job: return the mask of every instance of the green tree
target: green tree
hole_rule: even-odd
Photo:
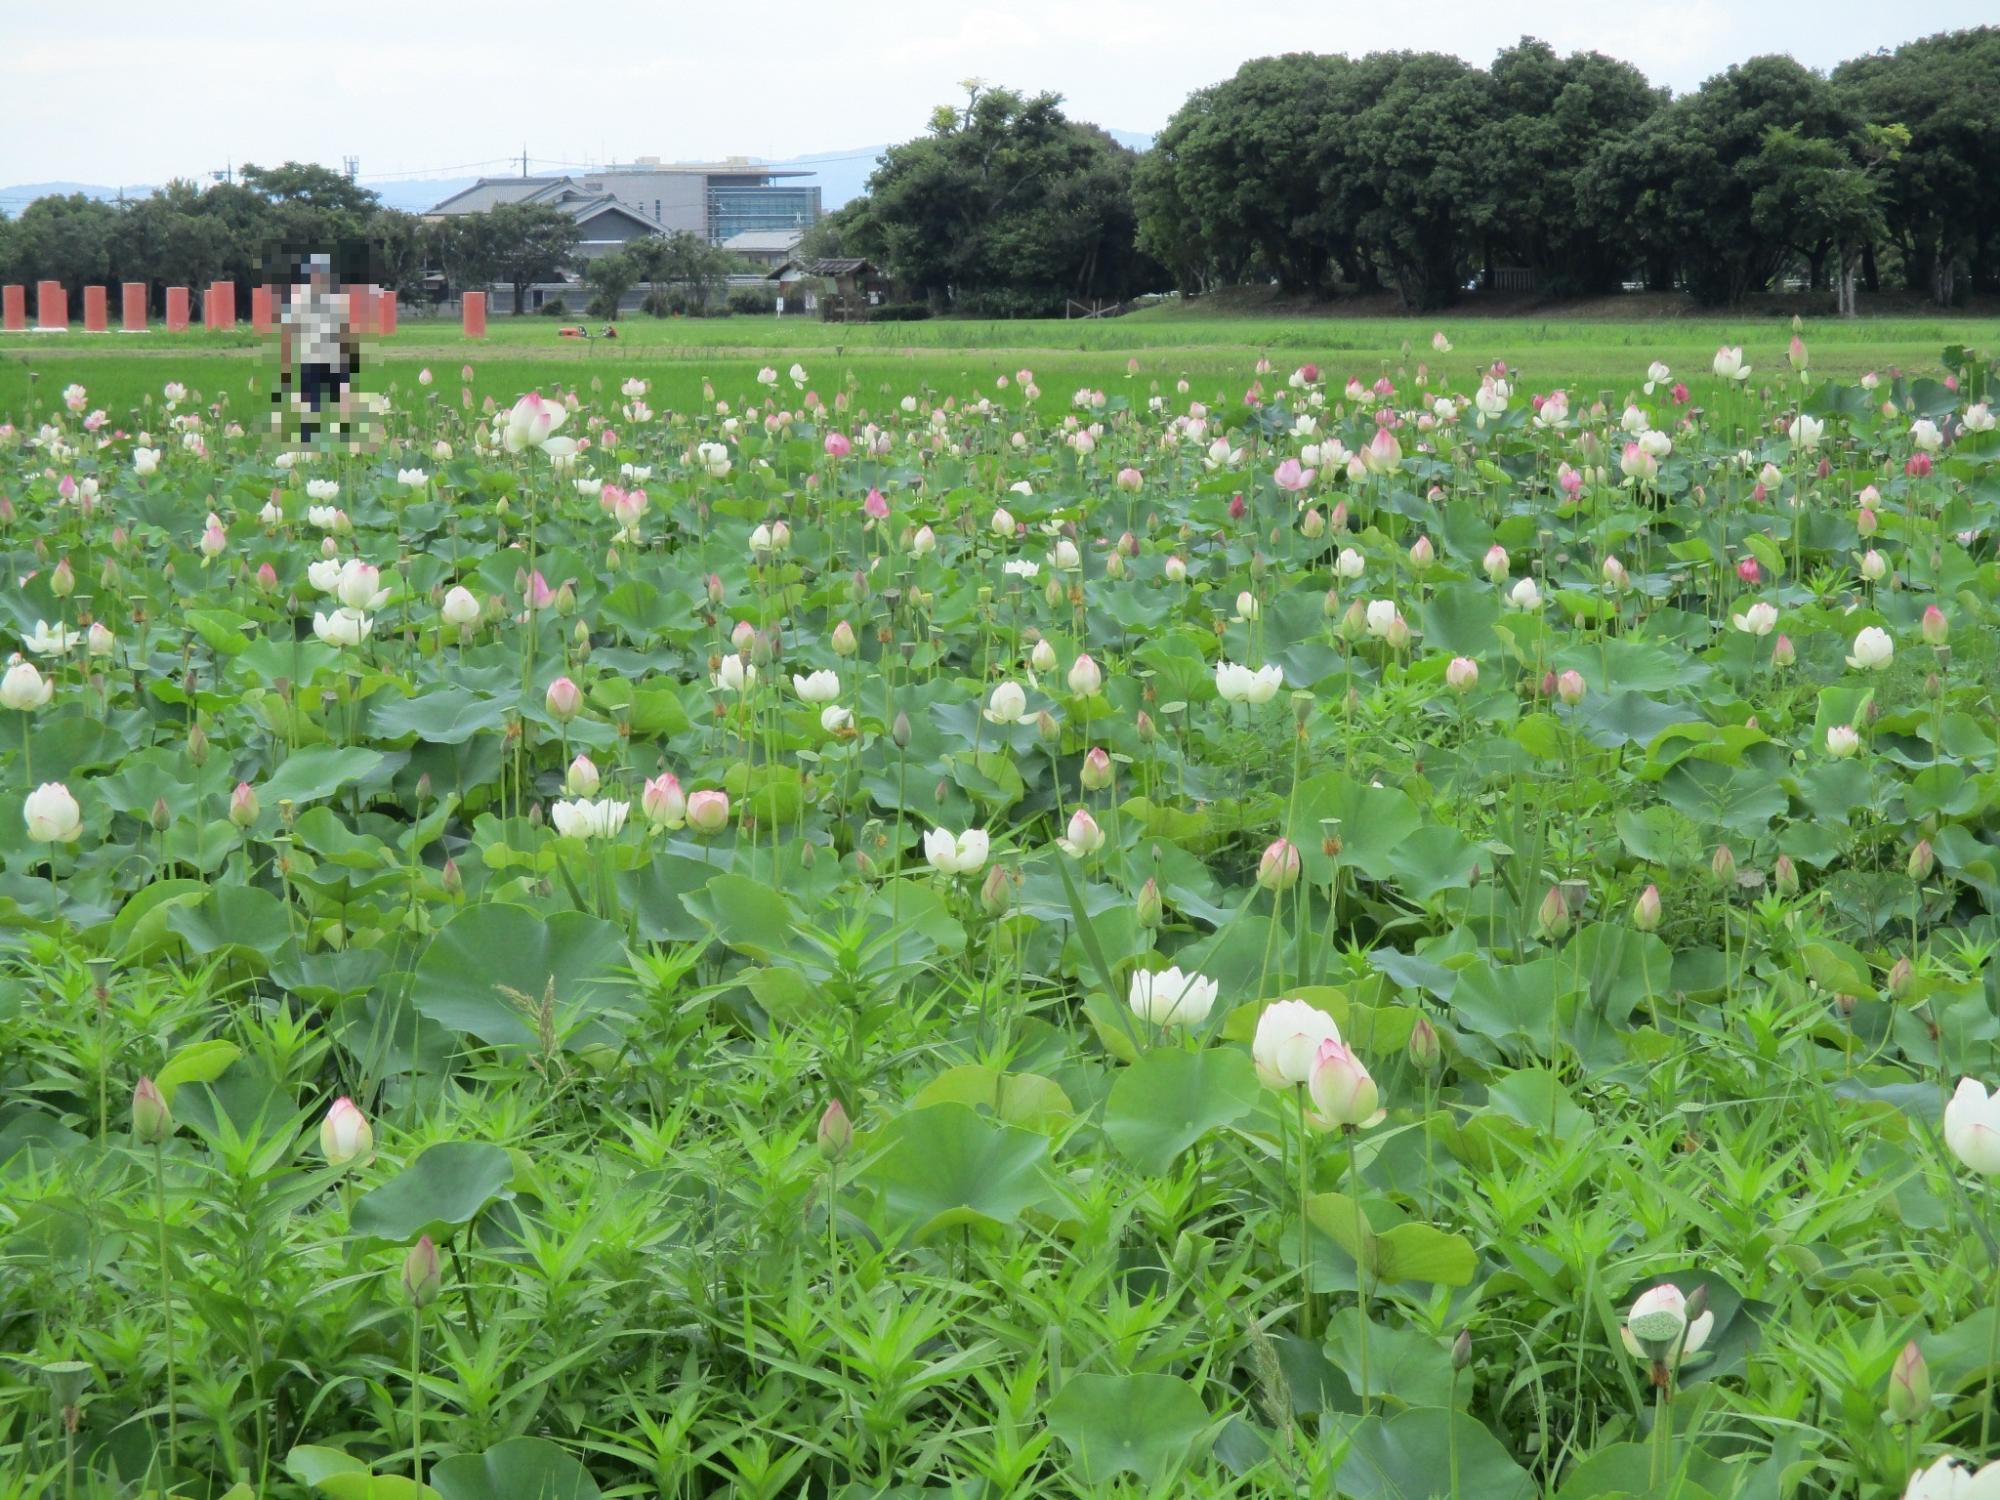
[[[1341,154],[1328,122],[1352,114],[1356,65],[1343,57],[1297,53],[1246,61],[1231,78],[1191,97],[1154,145],[1161,162],[1142,171],[1135,188],[1145,209],[1146,245],[1156,254],[1186,264],[1206,262],[1218,280],[1239,281],[1253,265],[1290,293],[1327,291],[1336,258],[1352,239],[1351,224],[1340,224],[1326,190],[1328,156]]]
[[[1885,239],[1897,250],[1909,288],[1927,293],[1943,306],[1955,300],[1958,267],[1965,265],[1975,286],[1988,291],[2000,286],[2000,28],[1986,27],[1925,38],[1894,50],[1841,64],[1832,74],[1833,85],[1845,104],[1871,125],[1906,127],[1910,138],[1892,173],[1880,174]]]
[[[742,263],[731,253],[690,232],[679,231],[634,242],[623,252],[632,260],[638,279],[649,284],[656,294],[652,304],[656,313],[664,308],[666,299],[658,294],[661,288],[677,289],[693,311],[701,312],[726,284],[728,276],[738,271]]]
[[[380,284],[396,293],[399,299],[413,300],[423,295],[426,241],[423,222],[415,215],[399,210],[378,207],[365,221],[363,229],[375,275]]]
[[[545,205],[508,203],[495,206],[484,214],[495,278],[512,285],[514,314],[523,312],[527,290],[533,283],[555,281],[573,261],[581,236],[575,220],[567,213]]]
[[[12,255],[23,279],[47,279],[62,282],[73,299],[79,296],[84,285],[105,280],[110,270],[109,245],[119,212],[115,206],[81,194],[39,197],[23,210],[11,229]]]
[[[585,263],[582,278],[593,294],[587,311],[590,317],[616,321],[622,297],[639,281],[639,269],[631,253],[621,250],[597,257]]]
[[[1323,122],[1323,133],[1340,136],[1340,182],[1323,184],[1331,191],[1342,189],[1360,246],[1386,270],[1408,308],[1432,308],[1453,301],[1476,263],[1484,238],[1499,212],[1492,126],[1495,118],[1492,80],[1484,72],[1443,53],[1373,55],[1361,65],[1383,79],[1368,106],[1353,118]]]
[[[1583,201],[1582,166],[1600,147],[1624,137],[1668,102],[1668,92],[1651,86],[1637,68],[1595,52],[1561,57],[1545,42],[1528,38],[1497,55],[1490,69],[1496,120],[1490,143],[1497,189],[1490,241],[1491,250],[1533,271],[1537,290],[1554,296],[1615,292],[1638,257],[1636,242],[1621,217],[1589,213]]]
[[[1655,282],[1672,266],[1696,300],[1709,306],[1730,303],[1768,284],[1794,252],[1787,239],[1759,225],[1755,199],[1769,177],[1769,164],[1759,161],[1772,128],[1795,130],[1800,140],[1842,141],[1854,135],[1854,122],[1827,81],[1786,56],[1766,56],[1733,66],[1645,120],[1629,134],[1603,144],[1584,176],[1583,197],[1589,213],[1605,222],[1626,222]]]
[[[1055,312],[1067,299],[1118,299],[1154,274],[1138,252],[1131,194],[1133,154],[1097,128],[1068,120],[1054,94],[1030,96],[972,86],[963,109],[939,107],[927,135],[890,149],[870,179],[868,198],[853,227],[858,242],[875,245],[893,275],[935,305],[1007,315]]]

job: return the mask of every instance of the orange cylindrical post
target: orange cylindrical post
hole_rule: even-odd
[[[190,288],[183,286],[170,286],[166,289],[165,308],[165,326],[169,333],[185,332],[190,325]]]
[[[484,338],[486,334],[487,312],[487,294],[483,291],[468,291],[462,295],[462,323],[464,336],[471,338]]]
[[[141,282],[125,282],[122,287],[122,330],[126,332],[144,331],[147,325],[148,311],[148,284]]]
[[[372,303],[372,288],[359,284],[349,284],[345,287],[350,325],[356,333],[369,333],[373,331]]]
[[[67,299],[66,290],[59,281],[45,280],[38,283],[37,292],[37,327],[44,329],[66,329],[68,325]]]
[[[0,291],[0,327],[9,332],[25,331],[27,327],[26,290],[23,284],[6,284]]]
[[[83,297],[84,323],[87,332],[108,332],[108,291],[103,285],[93,284],[85,287]]]
[[[398,311],[396,293],[392,290],[383,290],[378,294],[376,309],[377,331],[384,336],[392,335],[396,332]]]
[[[215,326],[222,329],[234,329],[237,323],[236,308],[236,284],[232,279],[215,283],[213,294],[216,301]]]
[[[268,285],[257,285],[251,290],[250,318],[253,330],[260,334],[268,333],[272,327],[274,298],[273,288]]]

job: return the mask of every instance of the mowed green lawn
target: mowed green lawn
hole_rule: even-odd
[[[557,319],[495,317],[485,341],[465,340],[455,319],[404,318],[396,336],[374,340],[363,360],[368,387],[413,392],[419,369],[433,368],[439,399],[456,399],[458,367],[470,364],[475,398],[510,399],[523,390],[647,378],[655,408],[683,408],[701,399],[705,381],[724,399],[742,399],[758,366],[803,363],[819,393],[848,388],[864,408],[924,388],[957,395],[993,390],[997,377],[1032,368],[1046,409],[1060,409],[1083,384],[1144,398],[1184,377],[1201,400],[1241,400],[1257,357],[1268,354],[1279,380],[1301,361],[1317,360],[1331,378],[1408,375],[1421,363],[1462,387],[1495,358],[1506,360],[1525,391],[1562,386],[1581,396],[1616,398],[1635,388],[1655,359],[1700,390],[1718,344],[1743,345],[1757,380],[1786,378],[1791,318],[1762,312],[1719,318],[1503,317],[1451,311],[1416,319],[1299,315],[1211,316],[1196,307],[1160,307],[1112,320],[955,321],[850,326],[743,316],[705,320],[629,318],[615,342],[560,340]],[[83,383],[93,404],[119,411],[176,378],[211,398],[227,394],[235,411],[271,388],[276,345],[245,332],[155,332],[144,335],[0,335],[0,416],[18,422],[57,402],[68,383]],[[1804,335],[1815,371],[1850,377],[1872,369],[1935,373],[1946,344],[2000,345],[2000,318],[1941,316],[1806,321]],[[1441,329],[1453,343],[1449,355],[1433,353],[1431,335]]]

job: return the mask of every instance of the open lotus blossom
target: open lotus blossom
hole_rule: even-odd
[[[358,610],[344,607],[334,610],[330,614],[315,612],[313,626],[316,637],[325,644],[338,647],[355,647],[372,634],[373,621],[370,616]]]
[[[1715,354],[1712,365],[1713,373],[1719,378],[1739,382],[1746,381],[1751,373],[1751,367],[1744,362],[1743,351],[1740,346],[1722,346]]]
[[[926,832],[923,843],[927,862],[940,873],[950,875],[974,875],[985,865],[989,852],[989,834],[983,829],[972,829],[956,834],[941,828],[934,828]]]
[[[1284,999],[1269,1003],[1260,1014],[1252,1042],[1252,1057],[1258,1077],[1268,1088],[1278,1089],[1309,1084],[1321,1044],[1341,1041],[1339,1029],[1331,1016],[1304,1000]]]
[[[1288,492],[1296,493],[1308,489],[1313,482],[1316,472],[1313,468],[1303,467],[1296,458],[1286,458],[1276,468],[1273,478],[1277,487]]]
[[[1766,636],[1775,628],[1778,618],[1778,612],[1774,606],[1763,600],[1751,604],[1743,612],[1732,615],[1732,624],[1737,631],[1755,636]]]
[[[717,690],[741,695],[748,693],[754,688],[759,671],[754,664],[746,661],[739,652],[732,652],[722,656],[716,669],[711,676],[711,683]]]
[[[996,724],[1009,725],[1028,721],[1034,717],[1028,712],[1025,692],[1017,683],[1006,681],[995,686],[983,714],[988,721]]]
[[[502,430],[502,440],[507,453],[520,453],[530,448],[545,448],[554,433],[567,420],[568,408],[563,402],[545,398],[537,391],[520,396],[507,415]],[[565,452],[575,451],[572,444]]]
[[[25,712],[37,709],[47,704],[53,696],[53,683],[45,679],[34,664],[16,656],[0,681],[0,707]]]
[[[1271,700],[1283,684],[1283,670],[1273,663],[1256,669],[1226,661],[1219,661],[1216,670],[1217,691],[1223,700],[1230,703],[1263,704]]]
[[[1935,453],[1943,447],[1943,434],[1936,422],[1929,418],[1917,418],[1912,422],[1909,435],[1914,448],[1925,453]]]
[[[1894,651],[1893,642],[1887,631],[1879,627],[1866,627],[1858,633],[1854,640],[1851,652],[1846,658],[1847,666],[1859,670],[1879,670],[1887,667],[1893,659]]]
[[[1524,577],[1516,582],[1506,596],[1506,602],[1509,608],[1525,612],[1540,609],[1542,602],[1539,591],[1533,579]]]
[[[1648,377],[1643,386],[1644,393],[1651,395],[1657,386],[1666,384],[1671,378],[1671,370],[1666,364],[1656,361],[1649,366]]]
[[[1914,1471],[1901,1500],[2000,1500],[2000,1462],[1990,1463],[1975,1470],[1968,1461],[1949,1456],[1941,1459],[1928,1468]]]
[[[62,655],[75,648],[82,639],[82,632],[60,625],[51,627],[45,620],[37,619],[32,629],[23,636],[23,644],[29,652],[42,657]]]
[[[134,473],[141,477],[148,476],[156,472],[159,466],[161,455],[161,449],[149,447],[136,447],[132,455]]]
[[[1156,1026],[1195,1025],[1207,1019],[1219,993],[1219,984],[1196,973],[1184,973],[1177,967],[1170,967],[1156,972],[1139,971],[1132,974],[1128,997],[1129,1007],[1140,1020]]]
[[[629,812],[630,803],[610,798],[594,799],[579,797],[572,799],[554,801],[550,808],[550,822],[559,835],[584,840],[614,838],[622,828]]]
[[[389,597],[387,590],[379,588],[380,574],[377,568],[358,559],[350,560],[341,567],[335,586],[331,591],[349,610],[364,611],[380,609]]]
[[[1824,421],[1802,413],[1792,423],[1789,436],[1795,449],[1802,452],[1815,450],[1819,445],[1824,433]]]
[[[1943,1112],[1943,1136],[1948,1147],[1961,1163],[1984,1176],[2000,1177],[2000,1094],[1989,1094],[1985,1086],[1972,1078],[1962,1078]]]
[[[838,675],[834,671],[822,669],[803,675],[794,673],[792,680],[794,690],[801,701],[812,704],[824,704],[832,702],[838,697],[841,685]]]
[[[1825,737],[1826,750],[1830,757],[1836,759],[1852,758],[1859,750],[1859,735],[1852,726],[1836,724],[1828,727]]]
[[[1714,1329],[1714,1313],[1704,1310],[1690,1322],[1685,1295],[1672,1283],[1662,1283],[1637,1297],[1620,1329],[1621,1341],[1632,1357],[1669,1368],[1676,1367],[1701,1351]]]

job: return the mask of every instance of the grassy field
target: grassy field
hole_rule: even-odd
[[[1662,359],[1681,379],[1703,376],[1718,344],[1741,344],[1758,374],[1783,372],[1791,317],[1767,310],[1720,318],[1675,316],[1648,303],[1649,316],[1502,317],[1460,309],[1426,318],[1336,317],[1318,313],[1216,316],[1198,307],[1163,306],[1114,320],[941,321],[874,325],[835,325],[758,316],[703,320],[635,318],[621,324],[617,342],[560,340],[557,320],[496,318],[482,343],[464,339],[455,320],[406,318],[395,337],[376,341],[363,364],[369,386],[410,388],[420,368],[472,365],[474,395],[508,399],[524,389],[642,376],[652,381],[655,406],[683,407],[699,399],[706,380],[724,397],[741,397],[758,365],[804,362],[822,393],[844,385],[866,399],[928,387],[954,393],[991,389],[997,377],[1030,366],[1052,409],[1084,383],[1143,396],[1185,377],[1202,399],[1240,399],[1249,366],[1263,353],[1283,370],[1311,358],[1341,377],[1407,370],[1422,362],[1461,379],[1504,357],[1526,386],[1620,396],[1634,388],[1650,362]],[[209,394],[269,389],[272,344],[250,333],[192,330],[179,335],[0,335],[0,413],[20,421],[74,380],[88,387],[93,405],[128,408],[172,378]],[[1884,316],[1851,321],[1807,320],[1804,334],[1817,370],[1850,376],[1873,368],[1934,372],[1946,343],[2000,343],[2000,317]],[[1454,344],[1450,355],[1434,355],[1430,336],[1441,328]]]

